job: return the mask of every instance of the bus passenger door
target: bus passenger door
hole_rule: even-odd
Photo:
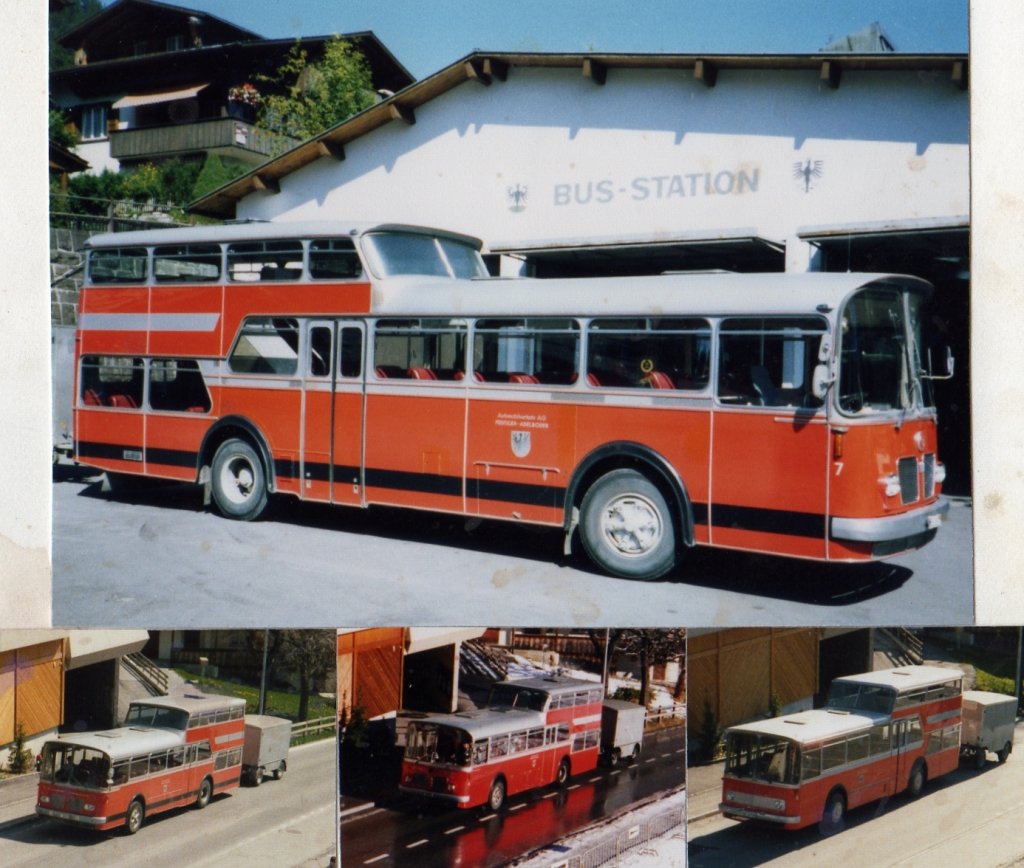
[[[336,503],[361,504],[361,460],[363,392],[362,373],[364,338],[363,324],[352,321],[329,321],[315,320],[307,324],[304,376],[302,495],[305,499]]]
[[[718,340],[717,394],[713,420],[710,513],[710,538],[713,545],[801,557],[825,558],[828,507],[829,432],[827,410],[811,393],[812,370],[817,358],[821,331],[812,331],[802,319],[773,321],[769,318],[739,318],[724,321]]]

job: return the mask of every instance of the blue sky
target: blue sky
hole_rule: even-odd
[[[168,0],[176,5],[202,10],[274,39],[372,30],[416,78],[426,77],[476,49],[510,51],[737,53],[813,53],[829,42],[877,21],[899,52],[967,52],[968,0],[633,0]]]

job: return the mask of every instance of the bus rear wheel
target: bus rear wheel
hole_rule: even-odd
[[[645,475],[630,469],[618,469],[605,474],[590,487],[583,499],[580,512],[581,539],[588,556],[599,566],[612,574],[631,579],[651,580],[660,578],[676,564],[675,528],[669,506],[662,492]]]
[[[491,811],[498,812],[503,808],[506,800],[506,787],[504,779],[498,777],[492,784],[488,796],[487,804]]]
[[[143,802],[139,799],[134,799],[130,804],[126,814],[124,828],[127,835],[134,835],[142,827],[145,815],[145,808]]]
[[[256,519],[265,508],[268,496],[266,476],[262,461],[252,446],[243,439],[233,438],[220,445],[214,456],[211,469],[211,485],[213,498],[220,512],[227,517],[246,521]]]

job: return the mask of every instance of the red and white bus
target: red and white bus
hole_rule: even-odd
[[[239,698],[188,695],[174,698],[161,697],[131,703],[123,726],[114,729],[63,735],[43,745],[36,811],[39,815],[99,830],[121,827],[130,835],[138,831],[147,816],[189,804],[203,809],[215,794],[239,787],[244,739],[245,700]]]
[[[963,673],[958,670],[931,666],[907,666],[835,679],[830,689],[827,706],[733,727],[726,732],[726,761],[720,810],[727,818],[760,820],[797,830],[820,822],[824,831],[838,831],[847,810],[906,790],[916,798],[927,782],[957,768],[960,748]]]
[[[487,708],[445,715],[431,715],[409,723],[399,789],[413,795],[446,801],[462,809],[485,805],[495,811],[502,809],[508,795],[552,784],[563,786],[571,776],[595,769],[600,751],[603,690],[602,684],[555,676],[500,682],[494,686]]]
[[[936,453],[936,417],[919,329],[931,285],[911,277],[863,274],[676,274],[588,279],[488,279],[477,240],[433,230],[396,226],[252,223],[99,235],[91,239],[79,313],[74,431],[76,460],[109,472],[199,482],[223,515],[244,520],[259,517],[271,492],[349,506],[390,505],[564,528],[568,552],[577,532],[590,559],[613,575],[651,580],[670,571],[683,549],[700,544],[829,561],[874,560],[918,548],[933,537],[949,505],[940,492],[945,473]]]

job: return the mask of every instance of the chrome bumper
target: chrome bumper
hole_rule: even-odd
[[[38,815],[66,822],[90,826],[99,826],[104,824],[108,821],[106,817],[99,817],[82,815],[43,807],[37,805],[35,810]]]
[[[909,538],[936,529],[947,514],[950,504],[946,496],[940,496],[934,503],[897,515],[875,518],[853,518],[831,517],[830,535],[832,539],[874,543]]]
[[[789,816],[774,814],[746,808],[741,808],[725,803],[720,803],[719,808],[720,812],[727,817],[767,821],[784,825],[792,825],[800,822],[799,816]]]

